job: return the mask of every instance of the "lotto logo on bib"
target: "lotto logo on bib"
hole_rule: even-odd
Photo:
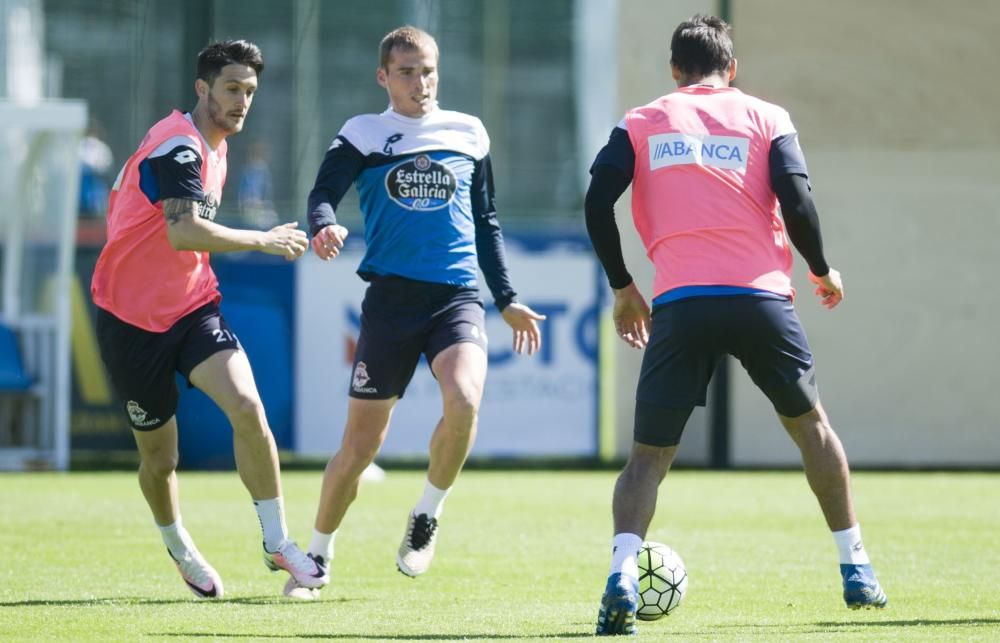
[[[386,190],[391,199],[399,205],[409,210],[428,211],[445,207],[452,199],[457,186],[456,176],[447,166],[432,159],[425,154],[421,154],[392,168],[386,175]]]

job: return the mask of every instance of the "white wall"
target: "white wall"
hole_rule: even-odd
[[[798,265],[799,310],[816,355],[822,398],[854,464],[997,466],[1000,460],[1000,397],[993,390],[993,371],[1000,355],[994,336],[1000,305],[990,294],[1000,263],[995,240],[1000,229],[1000,123],[997,119],[1000,89],[982,70],[996,59],[996,28],[1000,23],[1000,3],[984,0],[886,2],[801,0],[795,3],[759,0],[734,5],[741,87],[788,107],[799,130],[811,172],[829,260],[844,275],[847,299],[832,313],[817,305]],[[735,455],[737,463],[797,462],[797,458],[746,377],[740,377],[736,387]]]
[[[817,305],[801,262],[796,265],[797,307],[816,355],[822,399],[854,465],[951,466],[996,467],[1000,461],[1000,396],[993,391],[993,371],[1000,355],[995,338],[1000,302],[990,294],[1000,263],[996,242],[1000,228],[1000,89],[991,77],[1000,4],[991,0],[872,2],[865,0],[756,0],[732,4],[740,89],[787,107],[799,130],[811,173],[829,261],[844,274],[847,298],[834,312]],[[679,21],[697,11],[715,11],[714,3],[629,2],[622,2],[619,35],[620,102],[623,108],[640,104],[673,87],[666,73],[670,34]],[[795,465],[799,457],[775,419],[769,404],[736,365],[733,398],[733,460],[738,465]],[[622,346],[618,352],[618,427],[621,452],[631,439],[631,412],[640,354]],[[617,206],[630,269],[647,295],[652,272],[628,222],[628,199]],[[705,461],[707,444],[704,418],[693,417],[680,452],[690,462]]]

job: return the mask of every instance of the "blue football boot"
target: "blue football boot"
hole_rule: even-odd
[[[840,568],[843,581],[845,603],[849,609],[872,608],[884,608],[887,604],[888,600],[877,579],[870,564],[841,564]]]
[[[597,623],[596,635],[636,635],[636,614],[638,607],[638,581],[620,573],[616,573],[609,576],[605,591],[602,597]]]

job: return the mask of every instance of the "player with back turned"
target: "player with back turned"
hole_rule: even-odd
[[[139,483],[169,553],[190,590],[199,598],[222,598],[224,591],[220,576],[201,554],[181,521],[176,470],[178,460],[177,391],[175,372],[204,392],[223,410],[233,429],[236,465],[243,483],[253,499],[263,533],[264,563],[273,571],[284,568],[299,584],[320,587],[329,577],[288,538],[285,522],[277,451],[246,354],[219,309],[220,291],[209,261],[209,252],[259,251],[295,260],[308,248],[306,236],[293,222],[264,231],[231,229],[214,221],[226,175],[227,137],[241,131],[257,88],[264,61],[257,45],[239,40],[212,43],[199,53],[195,85],[198,101],[192,113],[173,112],[150,129],[134,154],[128,159],[113,187],[107,220],[108,238],[95,267],[91,290],[98,309],[97,331],[101,354],[131,425],[140,456]]]
[[[884,607],[888,601],[872,570],[853,507],[847,458],[819,400],[812,353],[792,304],[790,239],[807,263],[822,304],[831,310],[844,298],[841,276],[827,264],[803,155],[790,117],[784,109],[745,94],[730,85],[738,70],[728,25],[718,18],[697,16],[680,24],[673,34],[671,68],[678,90],[627,113],[593,163],[585,207],[588,232],[614,292],[613,317],[617,334],[634,348],[645,348],[637,389],[633,447],[613,496],[614,540],[611,567],[597,620],[597,634],[634,634],[638,583],[637,554],[655,510],[658,488],[673,461],[684,426],[694,407],[704,405],[707,384],[717,363],[726,354],[734,355],[773,405],[782,424],[801,452],[805,472],[838,548],[844,599],[849,607]],[[626,269],[612,207],[631,182],[634,224],[655,268],[653,313]]]

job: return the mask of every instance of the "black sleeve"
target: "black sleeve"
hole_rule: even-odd
[[[479,266],[483,274],[496,306],[501,311],[516,299],[516,294],[511,285],[505,259],[503,236],[496,213],[494,183],[490,158],[488,154],[482,159],[475,162],[470,193],[471,206],[475,228],[475,241]]]
[[[205,198],[203,182],[201,177],[202,159],[197,150],[189,146],[179,145],[168,152],[154,157],[148,157],[140,168],[140,187],[152,204],[164,199],[175,198],[201,201]]]
[[[364,167],[364,155],[342,136],[338,136],[327,151],[316,178],[315,184],[308,197],[308,218],[310,235],[314,236],[322,228],[336,223],[335,209]]]
[[[598,258],[607,274],[610,286],[615,289],[625,288],[634,280],[627,270],[623,256],[619,231],[615,221],[614,205],[631,181],[631,174],[627,175],[616,166],[608,164],[599,164],[595,163],[591,171],[592,178],[585,200],[585,218],[587,231]]]
[[[618,169],[631,181],[634,173],[635,156],[631,141],[626,130],[616,126],[610,134],[608,142],[597,155],[590,169],[591,173],[600,165],[609,165]]]
[[[814,276],[825,276],[829,271],[829,267],[825,259],[818,215],[810,193],[808,179],[800,174],[784,174],[772,179],[772,185],[781,206],[782,214],[790,240],[805,260]]]

